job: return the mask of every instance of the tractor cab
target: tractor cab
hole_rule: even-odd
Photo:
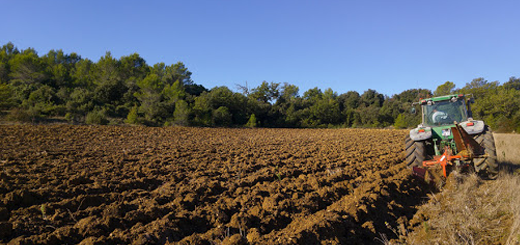
[[[453,136],[450,129],[456,124],[460,125],[465,131],[471,135],[479,134],[484,130],[485,122],[478,120],[474,120],[471,116],[470,104],[471,100],[466,104],[466,96],[462,94],[455,94],[453,95],[449,95],[425,99],[421,99],[419,102],[413,103],[421,105],[422,111],[422,124],[410,131],[410,137],[415,141],[427,140],[432,138],[438,141],[452,141]]]
[[[464,102],[464,97],[462,94],[457,96],[451,96],[439,97],[432,99],[425,99],[421,100],[422,113],[422,119],[423,125],[432,127],[448,125],[452,125],[456,122],[463,122],[468,120],[468,114],[465,101]]]

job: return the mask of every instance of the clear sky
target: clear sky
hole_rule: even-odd
[[[151,65],[161,62],[171,65],[181,60],[192,73],[192,80],[206,87],[227,86],[236,92],[236,84],[258,86],[262,81],[288,83],[299,86],[301,94],[310,88],[332,89],[340,94],[352,90],[362,93],[369,88],[390,96],[412,88],[433,89],[447,81],[452,81],[460,88],[475,78],[483,77],[489,81],[506,82],[511,76],[520,77],[520,1],[417,1],[382,0],[378,1],[239,0],[129,1],[85,1],[47,1],[0,0],[0,46],[10,41],[21,50],[32,46],[42,56],[52,49],[61,49],[67,53],[75,52],[83,57],[96,61],[109,50],[115,58],[137,53]]]

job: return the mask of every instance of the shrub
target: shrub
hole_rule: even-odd
[[[31,122],[32,120],[32,118],[28,111],[25,110],[21,108],[15,108],[11,110],[8,116],[8,120],[14,121],[25,122]]]
[[[89,124],[93,124],[106,125],[108,122],[107,118],[104,112],[99,110],[95,110],[97,111],[92,111],[87,114],[86,119],[86,123]]]
[[[127,120],[126,118],[125,123],[132,124],[138,124],[138,107],[136,106],[134,106],[130,111],[127,116]]]
[[[255,114],[252,114],[249,119],[245,126],[248,127],[252,128],[257,127],[257,120]]]

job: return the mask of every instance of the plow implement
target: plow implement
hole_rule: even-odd
[[[434,169],[442,168],[442,173],[445,179],[453,167],[460,168],[465,168],[470,167],[474,159],[487,157],[483,148],[459,125],[455,123],[455,127],[451,127],[451,131],[458,153],[454,154],[452,148],[445,146],[441,155],[436,155],[430,160],[426,160],[422,162],[422,167],[413,167],[413,174],[423,179],[427,179],[426,175],[429,169],[436,168]]]

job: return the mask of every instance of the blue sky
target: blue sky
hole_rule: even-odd
[[[281,0],[249,1],[245,0],[177,1],[14,1],[0,0],[2,19],[0,23],[0,46],[12,41],[19,49],[34,47],[41,56],[53,49],[61,49],[67,53],[75,52],[83,57],[96,61],[108,51],[116,58],[137,52],[150,65],[160,62],[171,64],[182,61],[193,74],[191,79],[205,87],[224,86],[236,90],[236,84],[258,86],[262,81],[288,83],[299,86],[301,94],[310,88],[332,89],[340,94],[352,90],[362,93],[369,88],[390,96],[412,88],[434,89],[448,80],[461,87],[475,78],[483,77],[489,81],[505,82],[512,76],[520,77],[520,19],[518,15],[520,1],[335,1]]]

